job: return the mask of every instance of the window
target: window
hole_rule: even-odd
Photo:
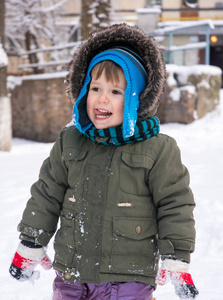
[[[162,0],[146,0],[146,6],[161,5],[162,4]]]
[[[194,8],[198,6],[198,0],[183,0],[183,3],[187,6],[192,7],[190,8]]]

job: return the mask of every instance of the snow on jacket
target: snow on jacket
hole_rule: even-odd
[[[189,252],[194,251],[194,240],[195,236],[193,215],[194,201],[189,185],[189,177],[187,169],[181,163],[180,152],[173,139],[165,135],[161,134],[142,142],[120,146],[103,146],[100,142],[96,143],[85,137],[72,125],[62,131],[54,146],[48,159],[43,163],[39,180],[31,187],[32,198],[29,200],[19,227],[22,239],[29,239],[44,246],[46,246],[56,230],[59,216],[61,223],[55,237],[55,255],[54,268],[63,272],[64,280],[71,281],[89,282],[126,281],[140,281],[155,286],[155,280],[159,255],[158,248],[161,255],[172,255],[179,259],[189,260]]]

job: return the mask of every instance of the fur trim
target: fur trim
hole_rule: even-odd
[[[135,26],[133,27],[124,23],[122,24],[116,24],[99,31],[94,32],[89,35],[89,38],[80,45],[74,55],[73,59],[70,64],[70,70],[66,80],[68,89],[67,90],[71,102],[75,103],[78,97],[90,62],[95,55],[105,50],[115,46],[125,46],[130,47],[140,55],[145,62],[144,66],[148,75],[148,82],[145,89],[140,96],[140,106],[138,112],[138,114],[142,116],[155,111],[157,108],[163,95],[166,81],[166,72],[162,54],[161,53],[154,38],[150,35],[146,35],[142,30]]]

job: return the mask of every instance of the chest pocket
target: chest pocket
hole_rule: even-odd
[[[122,155],[121,159],[120,172],[120,187],[123,192],[131,194],[136,195],[146,196],[150,194],[148,184],[148,176],[149,172],[152,167],[154,162],[153,159],[145,155],[137,154],[133,154],[125,152],[123,152]]]
[[[80,183],[81,174],[84,172],[83,166],[84,166],[85,159],[87,156],[87,150],[75,148],[69,148],[65,149],[62,155],[62,159],[65,163],[66,166],[68,170],[68,182],[70,186],[70,187],[74,187],[74,185],[76,185]]]

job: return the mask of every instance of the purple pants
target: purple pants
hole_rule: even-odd
[[[59,273],[58,274],[54,281],[53,288],[54,292],[53,296],[53,300],[152,300],[153,287],[144,283],[136,282],[113,282],[101,283],[97,284],[91,283],[85,284],[76,282],[72,283],[68,283],[64,282]]]

